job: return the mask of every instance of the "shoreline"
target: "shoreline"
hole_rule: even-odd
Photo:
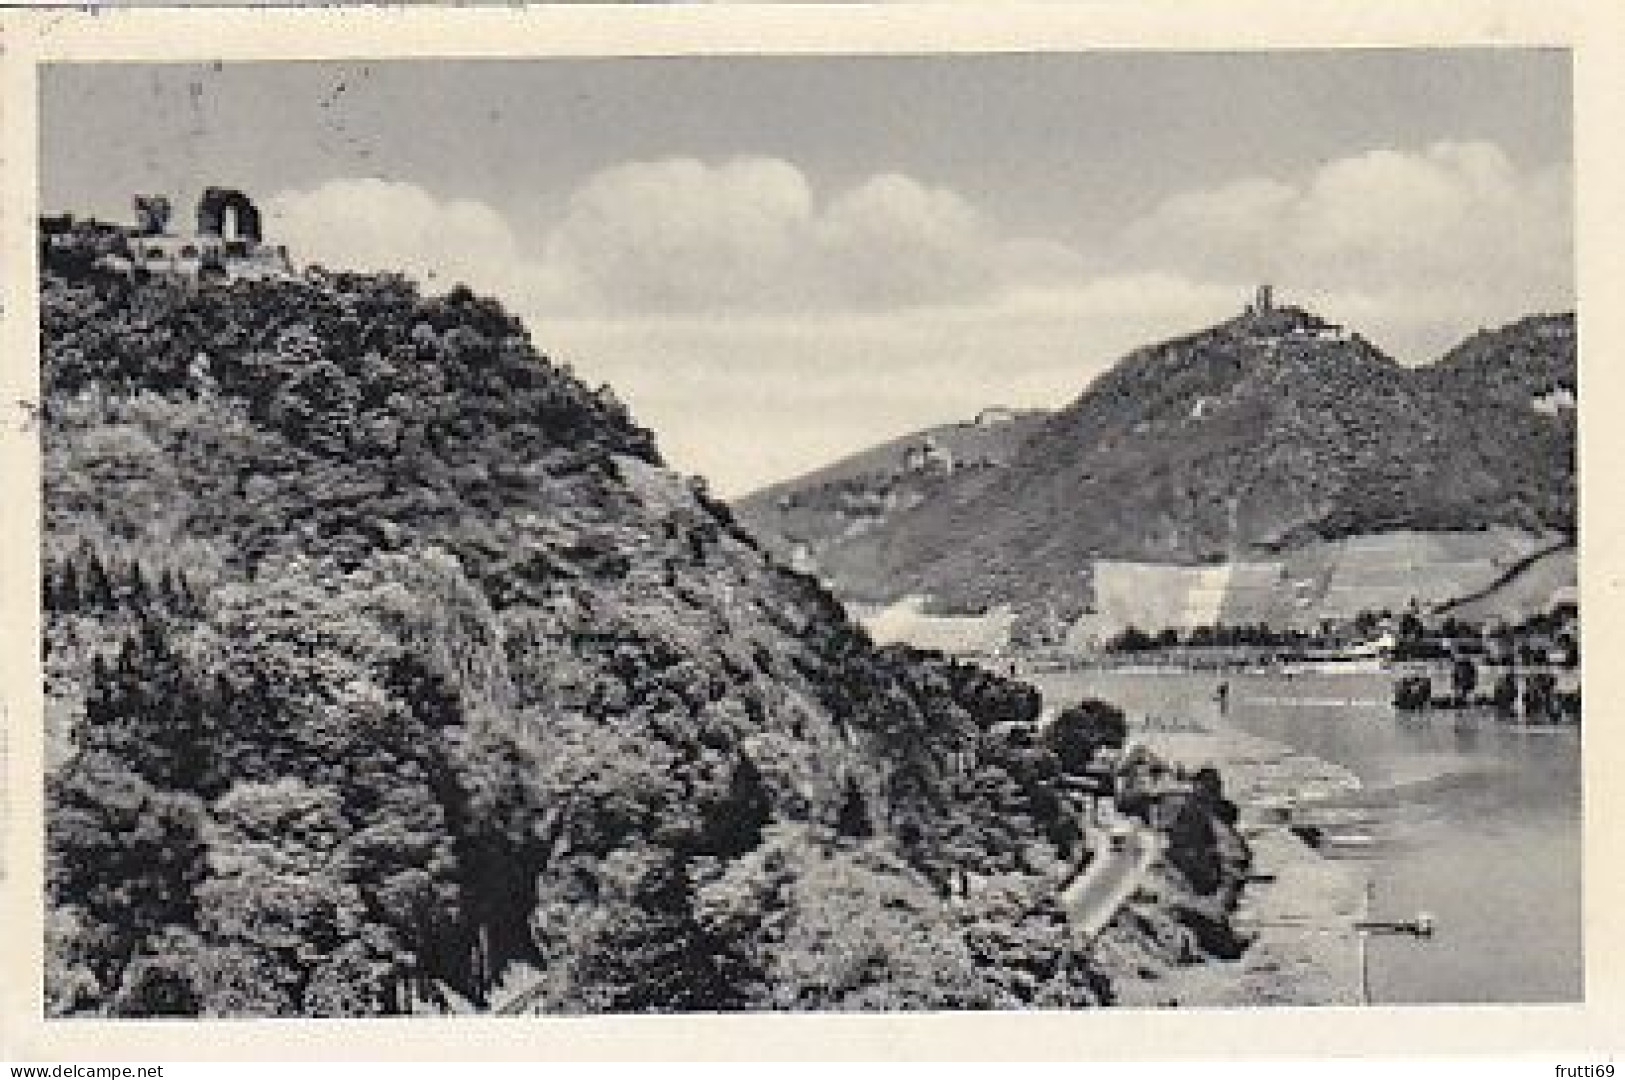
[[[1261,819],[1266,807],[1282,797],[1313,798],[1359,790],[1362,785],[1353,772],[1274,741],[1239,731],[1227,725],[1191,724],[1172,732],[1142,725],[1131,729],[1131,737],[1165,760],[1192,770],[1209,764],[1220,771],[1226,795],[1241,811],[1240,830],[1252,854],[1251,875],[1272,875],[1270,880],[1249,881],[1243,888],[1230,921],[1253,940],[1236,960],[1212,959],[1160,969],[1141,967],[1136,974],[1113,981],[1119,1006],[1250,1007],[1262,1005],[1343,1006],[1365,1004],[1364,937],[1353,924],[1367,915],[1369,875],[1357,862],[1327,858],[1282,824]]]

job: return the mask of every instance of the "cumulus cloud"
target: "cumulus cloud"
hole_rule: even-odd
[[[399,271],[431,283],[462,283],[501,295],[558,298],[564,290],[550,266],[527,257],[505,219],[489,205],[473,199],[442,199],[413,183],[367,178],[340,178],[303,190],[286,190],[271,196],[266,205],[268,231],[287,244],[302,262],[340,269]]]
[[[797,166],[779,159],[641,161],[606,168],[581,180],[553,224],[536,236],[518,237],[496,209],[473,200],[441,197],[409,183],[343,179],[277,195],[268,204],[270,228],[305,260],[361,269],[400,269],[446,287],[458,280],[498,295],[533,325],[539,341],[589,379],[609,381],[656,430],[675,464],[707,475],[728,495],[812,467],[869,442],[973,412],[987,403],[1056,406],[1074,397],[1095,374],[1132,347],[1210,324],[1236,311],[1253,283],[1274,281],[1282,294],[1359,329],[1404,360],[1430,359],[1475,328],[1574,303],[1568,171],[1521,169],[1491,143],[1445,142],[1416,151],[1378,150],[1332,161],[1301,177],[1252,177],[1175,194],[1084,253],[1051,239],[1013,236],[963,194],[899,173],[872,176],[841,190],[820,190]]]
[[[1180,272],[1208,280],[1274,280],[1302,293],[1391,302],[1395,311],[1429,309],[1442,317],[1460,317],[1473,307],[1514,308],[1573,302],[1572,213],[1567,169],[1520,170],[1498,146],[1483,142],[1440,142],[1414,153],[1383,149],[1331,161],[1295,183],[1273,178],[1250,178],[1170,197],[1145,217],[1125,227],[1119,246],[1122,262]]]
[[[632,163],[607,169],[588,178],[572,195],[565,218],[554,230],[547,244],[547,258],[592,299],[605,306],[665,310],[717,305],[753,306],[769,298],[802,249],[804,228],[812,216],[813,196],[801,172],[784,162],[762,160],[738,161],[715,167],[692,160]]]
[[[981,301],[1015,289],[1076,277],[1082,260],[1065,246],[1042,240],[1002,236],[978,208],[953,191],[895,173],[873,176],[850,188],[820,197],[801,170],[781,159],[747,158],[712,164],[688,158],[626,163],[590,175],[573,190],[561,220],[527,249],[492,208],[468,199],[441,199],[414,184],[347,178],[276,195],[268,206],[275,230],[311,262],[364,268],[390,267],[499,290],[547,311],[628,314],[700,312],[872,311]]]
[[[1253,177],[1175,194],[1101,244],[1092,263],[1064,243],[1007,235],[977,206],[957,192],[897,173],[873,176],[844,190],[821,193],[793,163],[773,158],[638,161],[606,168],[582,180],[551,229],[523,244],[494,209],[474,200],[438,197],[410,183],[347,178],[277,195],[269,207],[276,231],[313,262],[392,268],[498,291],[532,312],[623,317],[680,314],[832,313],[963,307],[1006,310],[1032,297],[1086,311],[1104,291],[1130,303],[1129,288],[1157,281],[1176,290],[1238,289],[1269,279],[1294,296],[1392,320],[1461,322],[1573,302],[1572,215],[1567,169],[1520,170],[1495,144],[1443,141],[1419,151],[1375,150],[1329,162],[1300,178]]]
[[[690,159],[630,163],[597,173],[578,188],[547,246],[547,257],[558,273],[605,309],[662,312],[724,309],[735,311],[858,310],[956,302],[994,295],[1030,273],[1054,274],[1076,258],[1057,244],[1001,238],[979,210],[957,193],[897,173],[879,175],[820,201],[802,172],[783,160],[755,158],[710,164]]]

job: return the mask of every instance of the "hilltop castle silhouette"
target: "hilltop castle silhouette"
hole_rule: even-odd
[[[141,273],[200,280],[260,280],[292,277],[294,272],[286,246],[265,243],[260,212],[251,199],[239,190],[210,186],[197,203],[195,232],[183,233],[171,230],[172,203],[165,195],[134,195],[135,224],[108,224],[90,220],[75,220],[71,215],[41,218],[42,258],[50,258],[53,253],[87,245],[98,253],[94,263],[103,270],[126,274]]]

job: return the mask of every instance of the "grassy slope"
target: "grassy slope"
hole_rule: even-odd
[[[1520,568],[1518,573],[1489,590],[1466,601],[1449,607],[1449,614],[1465,621],[1487,623],[1499,621],[1517,622],[1532,613],[1549,611],[1558,597],[1574,590],[1578,583],[1578,552],[1570,545],[1549,551]]]

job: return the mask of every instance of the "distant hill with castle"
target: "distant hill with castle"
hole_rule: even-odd
[[[1147,573],[1137,569],[1127,592],[1100,568],[1276,566],[1281,579],[1244,606],[1277,620],[1315,616],[1323,604],[1302,604],[1298,552],[1357,537],[1485,532],[1506,538],[1500,547],[1469,544],[1491,581],[1500,567],[1573,537],[1576,521],[1576,337],[1572,314],[1538,315],[1471,337],[1434,365],[1407,369],[1357,334],[1302,308],[1283,304],[1264,286],[1238,315],[1209,329],[1133,351],[1057,412],[1027,414],[1001,432],[997,453],[981,454],[978,468],[936,466],[924,481],[906,480],[946,447],[941,428],[904,437],[834,466],[748,496],[735,506],[740,518],[771,544],[788,548],[846,599],[880,605],[923,596],[937,612],[978,613],[1007,605],[1069,624],[1114,595],[1142,592]],[[1231,577],[1212,604],[1186,603],[1187,577],[1175,574],[1169,610],[1221,610],[1234,602]],[[1381,608],[1420,577],[1450,578],[1412,569],[1374,584],[1368,598]],[[1357,590],[1338,593],[1328,612],[1361,603]],[[1320,576],[1337,582],[1335,551]],[[876,460],[897,462],[876,479]],[[1403,547],[1432,551],[1421,539]]]
[[[802,570],[816,567],[816,553],[884,523],[893,516],[930,501],[956,480],[1005,467],[1023,442],[1050,416],[1046,411],[993,406],[980,410],[972,420],[945,424],[906,435],[849,456],[816,471],[754,493],[735,507],[745,521],[754,526],[765,543]]]

